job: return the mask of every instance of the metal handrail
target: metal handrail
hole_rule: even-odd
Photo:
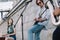
[[[23,1],[19,1],[11,10],[7,15],[13,14],[11,13],[13,12],[18,8],[25,2],[27,1],[25,0]]]
[[[7,15],[7,19],[2,21],[0,25],[1,25],[9,18],[15,14],[17,13],[15,12],[19,12],[17,11],[21,9],[26,5],[23,3],[26,3],[26,0],[22,1],[24,2],[18,2],[12,9]],[[22,6],[22,7],[21,8],[21,6]]]

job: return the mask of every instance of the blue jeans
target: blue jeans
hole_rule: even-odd
[[[28,31],[28,40],[33,40],[33,34],[34,32],[35,34],[35,38],[34,39],[36,40],[40,40],[40,33],[43,28],[45,28],[45,26],[37,24],[35,25],[33,25],[32,28],[31,27]]]

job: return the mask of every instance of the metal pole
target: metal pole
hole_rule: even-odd
[[[1,17],[3,20],[3,12],[1,12]]]
[[[23,13],[26,9],[28,4],[26,4],[24,9],[22,13],[21,12],[21,17],[22,23],[21,21],[22,31],[22,40],[24,40],[24,32],[23,28],[24,30],[23,25]]]
[[[22,31],[22,40],[24,40],[24,32],[23,28],[24,30],[23,25],[23,14],[27,7],[30,2],[31,1],[27,2],[26,3],[25,7],[21,14],[21,18],[22,22],[21,21]]]

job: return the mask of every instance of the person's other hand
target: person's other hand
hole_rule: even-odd
[[[53,13],[54,16],[56,16],[60,15],[60,9],[58,8],[56,8]]]
[[[39,19],[35,18],[34,21],[37,21]]]
[[[3,34],[5,35],[1,35],[4,37],[9,36],[7,34]]]

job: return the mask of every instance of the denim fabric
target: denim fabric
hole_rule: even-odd
[[[35,40],[40,40],[40,33],[43,28],[45,28],[45,26],[37,24],[35,25],[33,25],[28,31],[28,40],[33,40],[33,33],[35,33]]]

